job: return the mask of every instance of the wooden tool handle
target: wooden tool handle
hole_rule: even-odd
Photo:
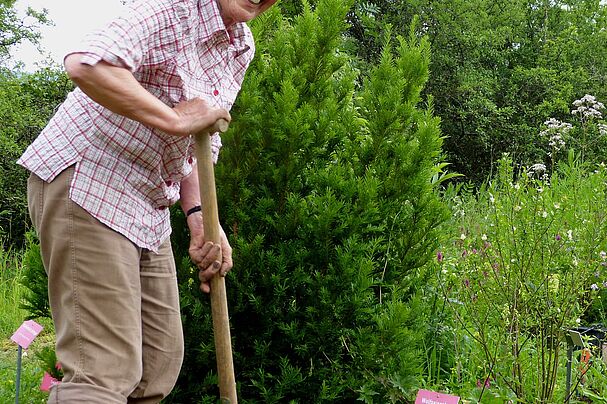
[[[217,362],[220,397],[221,403],[237,404],[236,384],[233,363],[229,319],[225,283],[225,278],[218,275],[212,278],[210,282],[210,291],[212,315]],[[211,149],[211,138],[209,133],[204,132],[196,135],[196,150],[201,202],[205,240],[220,244],[221,238],[216,193],[214,171]],[[221,119],[213,127],[224,133],[229,125],[227,121]]]

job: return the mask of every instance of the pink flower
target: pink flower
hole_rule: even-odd
[[[444,257],[443,256],[442,252],[440,251],[438,251],[437,254],[437,260],[440,264],[442,262]]]
[[[491,378],[489,377],[488,377],[484,379],[484,382],[478,378],[476,384],[477,388],[483,388],[484,385],[484,388],[490,388],[490,382]]]

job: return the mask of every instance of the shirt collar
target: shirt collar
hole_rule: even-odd
[[[198,0],[198,16],[200,24],[200,35],[205,42],[218,32],[222,32],[229,36],[234,48],[238,50],[247,50],[249,47],[245,40],[246,38],[245,23],[236,23],[228,29],[226,28],[222,18],[217,4],[217,0]]]

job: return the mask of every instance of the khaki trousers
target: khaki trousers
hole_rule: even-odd
[[[63,381],[51,390],[48,403],[81,403],[94,404],[129,403],[157,403],[171,391],[177,379],[183,358],[183,341],[175,266],[169,239],[162,245],[158,254],[138,247],[126,238],[98,221],[68,198],[68,193],[73,171],[71,166],[48,184],[32,173],[28,181],[28,202],[31,217],[39,236],[43,261],[48,277],[50,305],[56,333],[56,351],[64,373]]]

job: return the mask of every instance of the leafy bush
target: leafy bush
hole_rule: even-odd
[[[386,39],[379,64],[364,72],[353,70],[350,57],[341,51],[345,15],[350,4],[334,0],[321,0],[314,11],[306,6],[302,15],[288,22],[274,9],[253,25],[258,41],[257,54],[233,112],[234,120],[223,141],[224,147],[216,170],[221,217],[235,251],[235,267],[227,282],[237,379],[241,398],[247,402],[306,402],[363,400],[367,402],[400,401],[411,398],[422,371],[420,352],[425,329],[418,291],[424,280],[423,265],[430,259],[436,244],[436,228],[447,214],[434,191],[433,176],[437,174],[441,143],[438,122],[430,110],[418,108],[421,90],[428,76],[429,46],[413,34],[395,44]],[[183,247],[187,245],[187,231],[183,229],[183,219],[177,212],[174,217],[174,247],[180,269],[182,310],[186,337],[186,360],[171,402],[198,400],[213,402],[217,396],[211,320],[207,298],[201,294]]]
[[[559,169],[550,176],[544,174],[545,167],[514,174],[511,160],[502,159],[498,177],[469,201],[458,206],[460,233],[451,246],[439,255],[439,277],[449,303],[461,328],[481,351],[485,361],[481,368],[468,370],[474,373],[471,379],[492,380],[504,389],[509,390],[520,400],[529,401],[552,402],[562,358],[565,331],[579,325],[586,310],[599,291],[607,287],[607,273],[603,270],[607,263],[607,219],[603,207],[607,201],[604,185],[607,180],[607,169],[602,165],[593,171],[573,157],[570,151],[569,160],[560,164]]]
[[[48,280],[41,257],[40,248],[37,237],[33,231],[29,231],[26,236],[27,242],[23,257],[23,274],[20,280],[21,285],[25,288],[22,298],[23,302],[20,306],[28,312],[27,319],[47,318],[51,319],[48,291]]]
[[[29,172],[16,164],[17,160],[46,124],[53,113],[55,108],[65,97],[67,93],[72,87],[68,78],[64,73],[50,69],[45,69],[33,74],[18,73],[5,70],[0,68],[0,118],[3,124],[0,128],[0,193],[0,235],[3,243],[19,247],[23,246],[25,239],[25,234],[29,221],[27,210],[26,182]]]

